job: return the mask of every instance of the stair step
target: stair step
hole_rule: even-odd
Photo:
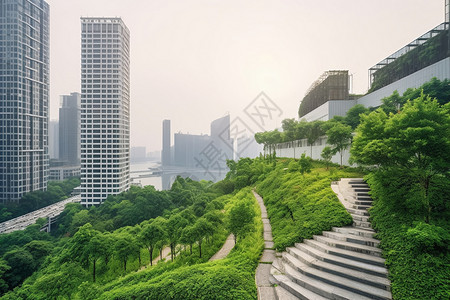
[[[348,180],[348,184],[352,185],[353,184],[368,184],[362,179],[353,179],[349,181]]]
[[[352,214],[362,215],[369,216],[369,212],[366,210],[360,210],[353,208],[347,208],[347,211]]]
[[[328,238],[346,242],[353,243],[360,245],[364,245],[368,246],[375,247],[377,248],[380,243],[380,241],[376,239],[372,238],[356,236],[350,236],[346,234],[330,231],[325,231],[321,234],[326,237]]]
[[[373,206],[369,205],[360,205],[354,204],[353,203],[352,208],[359,210],[367,210]]]
[[[373,201],[372,197],[370,196],[356,196],[357,201],[358,200],[367,201]]]
[[[319,260],[298,248],[292,247],[287,248],[287,252],[294,257],[306,265],[322,272],[327,273],[345,278],[375,287],[386,290],[390,290],[390,284],[387,278],[365,273],[357,270],[351,269],[330,263]]]
[[[369,187],[367,183],[352,183],[350,184],[352,188],[369,188]]]
[[[367,193],[371,190],[370,189],[367,185],[367,187],[356,187],[352,186],[352,187],[355,192],[362,192]]]
[[[381,277],[387,278],[388,274],[387,269],[383,266],[375,265],[350,259],[349,259],[324,252],[304,243],[299,243],[301,244],[296,244],[296,248],[297,248],[306,253],[317,259],[321,260],[328,263],[336,265],[350,269]]]
[[[315,300],[326,300],[328,299],[313,292],[289,280],[287,281],[282,281],[279,285],[275,287],[276,294],[276,298],[280,300],[294,300],[299,299],[310,300],[308,299]]]
[[[355,220],[367,222],[369,221],[369,216],[365,216],[353,214],[351,214],[351,215],[354,221]]]
[[[353,201],[348,201],[356,205],[371,206],[372,206],[372,200],[368,201],[355,200]]]
[[[324,278],[327,282],[305,275],[299,272],[297,268],[295,268],[288,264],[285,264],[286,275],[292,279],[295,282],[313,292],[329,299],[359,299],[363,300],[370,299],[391,299],[391,295],[390,292],[364,285],[353,281],[347,280],[338,276],[333,276],[329,274]],[[355,287],[362,288],[361,291]],[[344,280],[346,284],[342,284]],[[359,293],[353,292],[358,291]]]
[[[371,228],[371,223],[369,222],[354,220],[353,226],[357,228]]]
[[[333,226],[332,231],[342,233],[353,235],[362,236],[373,238],[373,237],[375,233],[373,230],[359,229],[358,229],[354,227],[334,227]],[[352,217],[356,216],[357,215],[352,215]]]
[[[381,249],[369,246],[361,245],[353,243],[335,240],[336,239],[331,239],[323,236],[317,235],[315,235],[314,238],[316,241],[327,244],[327,245],[342,249],[348,250],[360,253],[378,256],[379,257],[381,257]]]
[[[369,197],[371,196],[367,193],[369,192],[355,192],[355,195],[358,197]]]
[[[370,264],[385,267],[385,260],[381,257],[353,251],[334,247],[316,240],[304,240],[305,243],[319,250],[327,253],[345,258]]]

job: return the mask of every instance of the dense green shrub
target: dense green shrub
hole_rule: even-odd
[[[393,299],[448,299],[450,295],[450,233],[449,203],[441,200],[444,196],[448,199],[448,192],[450,188],[450,182],[444,178],[440,177],[435,178],[433,183],[435,187],[430,197],[434,208],[429,224],[423,222],[424,218],[421,207],[416,206],[422,202],[416,200],[417,194],[414,187],[418,184],[405,174],[399,174],[394,172],[378,171],[367,176],[367,180],[371,188],[372,197],[375,201],[370,213],[373,227],[378,231],[377,236],[381,241],[380,245],[386,258],[386,263],[388,267],[392,286]]]
[[[332,167],[330,171],[326,171],[316,162],[316,167],[311,173],[302,175],[293,166],[292,159],[278,162],[277,169],[272,172],[261,182],[257,184],[257,190],[264,199],[272,227],[275,247],[280,250],[320,233],[325,230],[329,230],[334,226],[343,226],[351,223],[352,219],[340,202],[331,188],[331,181],[341,177],[353,177],[362,175],[351,169],[346,169],[337,171]]]

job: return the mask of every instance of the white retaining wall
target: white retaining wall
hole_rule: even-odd
[[[323,136],[316,141],[313,146],[309,146],[306,139],[299,140],[291,142],[281,143],[276,145],[276,153],[277,157],[300,158],[303,153],[310,157],[314,159],[322,159],[321,155],[322,151],[326,145],[327,136]],[[349,148],[343,151],[343,156],[342,161],[343,165],[349,165],[348,161],[350,156]],[[332,157],[332,162],[340,164],[340,153],[338,153]]]

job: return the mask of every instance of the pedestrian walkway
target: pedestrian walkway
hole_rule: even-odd
[[[224,258],[228,255],[235,245],[234,235],[232,234],[230,234],[224,244],[221,249],[212,256],[209,260],[210,261],[212,261]]]
[[[275,253],[271,227],[270,222],[267,215],[267,211],[264,204],[262,197],[253,190],[253,193],[259,204],[261,212],[261,216],[264,228],[264,241],[265,245],[264,250],[255,274],[255,279],[257,287],[258,297],[259,300],[276,300],[275,289],[269,280],[271,267],[276,258]]]

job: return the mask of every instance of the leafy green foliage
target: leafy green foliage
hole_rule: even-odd
[[[322,151],[321,156],[325,162],[326,163],[327,171],[330,163],[333,155],[333,151],[330,146],[325,146]]]
[[[422,94],[419,98],[407,102],[403,107],[400,113],[387,116],[382,110],[378,110],[364,117],[362,123],[357,129],[355,139],[351,150],[352,160],[360,164],[377,165],[383,168],[399,170],[407,175],[415,182],[419,183],[421,199],[425,221],[429,222],[432,206],[429,193],[432,179],[436,176],[447,176],[450,168],[450,141],[448,137],[450,130],[450,105],[441,106],[438,102]]]
[[[254,271],[263,248],[264,242],[262,236],[262,223],[260,218],[254,218],[249,233],[240,239],[230,254],[225,258],[221,260],[188,266],[179,266],[175,269],[171,268],[178,262],[167,265],[159,264],[154,268],[131,274],[125,277],[100,288],[95,298],[102,299],[126,299],[130,298],[171,299],[256,299],[256,288],[254,278]],[[243,202],[252,209],[254,215],[260,215],[259,206],[248,188],[240,192],[229,201],[225,209],[229,211]]]
[[[332,149],[333,153],[340,153],[340,163],[342,167],[342,163],[343,151],[351,144],[352,136],[352,129],[350,126],[339,123],[337,123],[326,131],[327,137],[328,135],[327,143],[333,146]]]
[[[372,226],[378,231],[377,236],[381,241],[381,247],[386,257],[386,263],[389,269],[393,299],[445,299],[449,297],[450,284],[449,280],[450,276],[450,230],[450,207],[448,201],[441,201],[441,199],[448,199],[448,191],[450,187],[450,181],[442,176],[436,177],[432,180],[432,189],[430,200],[434,207],[429,223],[423,222],[423,212],[420,199],[422,194],[418,192],[417,183],[401,170],[383,170],[369,174],[367,180],[371,188],[374,205],[370,211]]]
[[[306,157],[305,153],[302,153],[301,157],[299,160],[299,170],[302,175],[304,175],[304,173],[309,173],[311,172],[312,164],[312,160],[310,157]]]
[[[253,220],[255,215],[254,211],[252,207],[252,203],[251,199],[248,201],[241,201],[231,208],[228,215],[228,228],[230,232],[234,234],[235,238],[235,244],[237,240],[249,233],[252,228]]]
[[[351,216],[347,212],[331,189],[331,181],[335,180],[340,177],[353,177],[360,176],[357,171],[352,171],[352,169],[334,170],[334,174],[324,171],[319,164],[315,162],[316,168],[311,173],[302,175],[298,172],[292,172],[286,167],[290,164],[292,160],[288,159],[278,163],[276,169],[266,176],[266,178],[257,184],[257,191],[263,197],[271,223],[275,246],[279,250],[311,237],[315,234],[320,234],[322,231],[331,229],[331,227],[347,225],[352,222]]]

